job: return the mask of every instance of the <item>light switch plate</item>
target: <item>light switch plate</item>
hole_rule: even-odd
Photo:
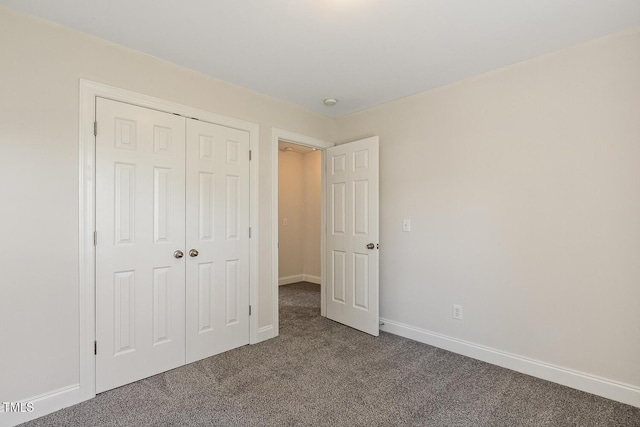
[[[405,232],[409,232],[411,229],[411,220],[409,219],[403,219],[402,226],[402,231]]]

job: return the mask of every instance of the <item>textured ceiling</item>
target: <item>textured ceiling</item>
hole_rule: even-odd
[[[199,71],[214,77],[291,102],[313,111],[336,117],[501,67],[624,29],[640,25],[640,0],[215,0],[0,0],[2,4]],[[338,105],[330,108],[323,105],[322,100],[328,97],[339,99]]]

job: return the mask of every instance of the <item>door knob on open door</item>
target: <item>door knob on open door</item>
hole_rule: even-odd
[[[375,248],[375,247],[374,243],[370,243],[368,244],[367,245],[367,249],[371,250]]]
[[[192,257],[197,257],[199,253],[196,249],[192,249],[189,251],[189,255]]]
[[[177,259],[179,259],[183,257],[184,255],[184,253],[180,250],[176,250],[173,254],[173,256]]]

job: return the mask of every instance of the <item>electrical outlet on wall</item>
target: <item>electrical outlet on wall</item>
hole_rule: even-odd
[[[457,320],[463,320],[463,308],[461,305],[453,304],[453,306],[452,317]]]

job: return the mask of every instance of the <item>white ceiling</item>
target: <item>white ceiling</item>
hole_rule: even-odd
[[[336,117],[478,74],[640,24],[640,0],[182,0],[0,0],[2,4],[199,71],[214,77],[282,99],[323,114]],[[338,105],[331,108],[323,105],[322,100],[329,97],[339,99]]]

